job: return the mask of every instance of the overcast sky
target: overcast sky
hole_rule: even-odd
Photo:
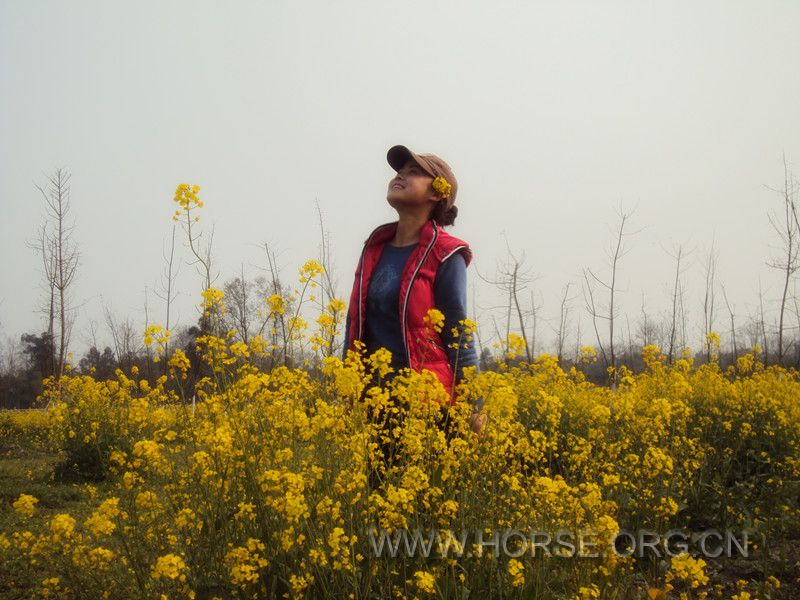
[[[85,349],[90,321],[97,321],[99,344],[111,343],[102,319],[102,305],[143,325],[146,288],[152,322],[162,323],[163,305],[154,294],[163,265],[162,250],[171,231],[174,189],[180,181],[201,185],[201,226],[215,228],[214,251],[220,284],[243,269],[252,278],[265,269],[264,241],[278,250],[288,280],[304,260],[318,255],[317,201],[331,237],[340,295],[347,300],[362,243],[373,228],[396,217],[384,198],[391,172],[385,150],[398,143],[445,158],[459,179],[459,217],[449,232],[470,242],[475,259],[467,274],[487,341],[498,296],[478,275],[492,278],[509,248],[527,261],[537,302],[542,305],[541,342],[550,344],[563,286],[573,281],[573,331],[580,313],[585,342],[591,342],[579,287],[584,266],[608,276],[606,251],[613,240],[619,207],[633,213],[619,276],[622,307],[634,325],[643,303],[654,316],[667,308],[674,265],[668,252],[681,243],[689,251],[685,273],[690,317],[701,318],[702,261],[714,238],[719,252],[718,274],[741,321],[756,308],[760,275],[772,317],[781,291],[781,275],[765,266],[779,243],[766,216],[781,200],[770,188],[783,186],[783,153],[800,175],[800,2],[540,2],[288,2],[153,2],[0,0],[0,337],[43,331],[40,259],[24,243],[35,237],[45,209],[37,188],[59,166],[72,172],[72,211],[81,261],[73,296],[80,308],[73,338],[77,353]],[[193,267],[183,264],[176,307],[180,326],[194,323],[202,280]],[[717,330],[728,330],[721,307]]]

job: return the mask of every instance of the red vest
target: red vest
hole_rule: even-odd
[[[454,375],[441,336],[427,327],[423,320],[428,310],[435,307],[434,292],[434,283],[438,266],[456,252],[461,252],[468,266],[472,257],[471,251],[465,242],[447,233],[430,219],[420,230],[420,242],[410,255],[401,276],[398,312],[406,355],[406,362],[411,369],[418,371],[427,369],[435,373],[450,395],[450,404],[454,403],[453,390]],[[395,236],[397,221],[379,226],[370,235],[366,241],[357,268],[348,311],[350,326],[347,347],[352,349],[354,340],[363,340],[367,293],[369,281],[380,258],[384,245]]]

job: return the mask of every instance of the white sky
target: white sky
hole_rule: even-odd
[[[666,250],[681,242],[694,249],[685,266],[691,318],[701,318],[702,259],[714,235],[719,252],[718,274],[742,319],[755,309],[760,274],[773,316],[781,288],[780,274],[764,266],[777,242],[766,213],[781,206],[772,188],[783,184],[782,152],[796,166],[800,161],[800,11],[799,2],[353,2],[145,2],[0,0],[0,337],[42,331],[39,258],[24,244],[35,237],[44,208],[35,186],[61,165],[71,171],[75,239],[82,256],[74,297],[81,306],[74,336],[76,353],[85,348],[89,321],[97,321],[99,343],[111,343],[102,323],[102,302],[142,322],[146,286],[153,321],[162,322],[163,307],[153,293],[162,269],[162,247],[170,233],[174,186],[183,181],[201,185],[202,224],[215,226],[214,251],[222,282],[238,274],[241,263],[251,277],[266,265],[263,241],[280,250],[287,280],[318,250],[317,200],[332,238],[340,295],[347,300],[362,242],[374,226],[395,219],[384,195],[392,172],[384,160],[387,148],[397,143],[445,157],[459,179],[459,216],[450,232],[470,242],[476,258],[469,270],[486,339],[497,294],[476,275],[492,276],[509,243],[538,277],[534,285],[546,319],[555,325],[562,287],[570,280],[577,293],[583,266],[607,275],[604,251],[611,243],[618,207],[637,208],[630,222],[629,252],[620,265],[623,311],[636,320],[643,297],[653,315],[666,308],[674,267]],[[195,321],[201,280],[192,267],[182,266],[177,307],[181,326]],[[717,329],[728,330],[722,306]],[[572,309],[585,315],[579,294]],[[588,320],[581,326],[588,343]]]

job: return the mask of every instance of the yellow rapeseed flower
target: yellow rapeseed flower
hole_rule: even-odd
[[[224,306],[223,301],[224,295],[223,291],[213,287],[209,287],[201,292],[203,300],[200,307],[203,308],[205,314],[207,315],[218,309],[224,314]]]
[[[249,538],[244,546],[234,548],[226,554],[225,560],[229,567],[229,572],[232,583],[237,586],[243,588],[255,583],[259,580],[259,571],[264,568],[269,564],[266,558],[262,556],[265,546],[260,540],[253,538]]]
[[[279,294],[273,294],[266,299],[266,302],[272,315],[283,315],[285,310],[285,304],[283,296]]]
[[[523,563],[516,559],[510,559],[508,565],[507,569],[511,578],[511,582],[514,587],[520,587],[525,584],[524,569]]]
[[[156,579],[164,578],[185,580],[185,572],[187,568],[183,558],[174,554],[170,553],[165,555],[158,557],[151,570],[151,576]]]
[[[444,324],[444,316],[442,312],[435,308],[430,308],[423,319],[423,321],[425,324],[439,334],[441,332]]]
[[[312,259],[305,262],[299,271],[300,275],[299,279],[300,283],[305,283],[311,280],[318,275],[324,273],[324,268],[316,261]]]
[[[49,528],[51,533],[51,540],[54,542],[59,542],[67,540],[73,535],[75,524],[75,519],[68,514],[62,513],[54,516],[50,522]]]
[[[32,495],[22,493],[19,497],[12,505],[15,511],[24,516],[29,518],[35,513],[35,505],[40,501]]]
[[[439,196],[443,199],[449,199],[451,195],[452,188],[450,183],[440,175],[433,180],[432,185],[433,189],[438,192]]]
[[[180,372],[183,379],[187,378],[187,373],[191,365],[189,360],[185,353],[180,349],[176,349],[173,353],[168,362],[168,365],[173,369]]]
[[[675,580],[683,582],[690,586],[693,589],[707,584],[709,580],[704,571],[706,564],[704,560],[700,558],[695,559],[687,553],[681,553],[671,559],[670,569],[665,577],[668,583]]]
[[[86,526],[95,536],[110,535],[115,530],[116,526],[115,519],[121,515],[119,507],[119,498],[113,497],[104,501],[98,508],[86,521]]]
[[[421,591],[432,595],[435,591],[435,577],[429,572],[420,570],[414,573],[414,581],[417,588]]]

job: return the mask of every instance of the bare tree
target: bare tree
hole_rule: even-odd
[[[535,358],[537,355],[536,351],[537,333],[539,316],[542,305],[535,302],[533,289],[530,293],[531,317],[532,317],[530,347],[530,355]]]
[[[643,347],[652,343],[652,338],[651,323],[645,308],[645,301],[644,292],[642,292],[642,298],[640,310],[641,310],[641,317],[637,326],[637,336],[641,341]]]
[[[241,268],[241,276],[228,281],[224,286],[225,296],[228,300],[227,306],[229,315],[232,321],[232,325],[237,331],[240,338],[245,344],[249,344],[250,332],[256,309],[254,305],[255,294],[253,290],[255,283],[246,281],[244,270],[244,266],[242,263]]]
[[[146,359],[147,379],[154,379],[153,368],[154,363],[161,359],[157,358],[154,358],[150,347],[143,343]],[[144,292],[144,304],[143,306],[145,322],[148,326],[151,322],[149,316],[148,291],[148,286],[145,285]]]
[[[476,351],[478,357],[481,357],[483,353],[483,346],[481,341],[480,332],[480,327],[476,327],[474,334]],[[477,325],[478,321],[476,312],[477,308],[475,285],[473,282],[472,287],[472,293],[473,299],[472,303],[473,313],[472,319]]]
[[[686,349],[688,344],[688,335],[687,333],[688,329],[687,325],[688,321],[688,317],[686,307],[684,283],[680,281],[679,286],[679,305],[680,342],[679,342],[681,349]]]
[[[644,293],[642,293],[641,307],[640,308],[641,316],[636,325],[636,339],[640,342],[642,347],[661,342],[658,338],[660,333],[658,323],[648,315],[646,308]]]
[[[606,367],[612,367],[611,378],[612,387],[616,387],[617,375],[617,359],[615,347],[615,305],[617,290],[617,270],[621,259],[627,252],[624,247],[625,226],[633,211],[625,213],[620,206],[619,214],[619,223],[616,234],[616,239],[613,243],[608,256],[610,261],[610,281],[606,282],[599,278],[588,268],[584,269],[584,279],[586,283],[584,290],[584,297],[587,301],[587,309],[592,317],[598,344],[601,350]],[[602,314],[598,312],[598,308],[595,301],[593,287],[589,283],[589,275],[597,283],[606,289],[609,295],[609,300],[607,311]],[[607,320],[609,329],[608,344],[609,351],[607,355],[601,341],[597,324],[597,319]]]
[[[569,290],[572,283],[569,282],[564,286],[560,305],[559,324],[556,333],[557,356],[560,364],[562,362],[563,352],[565,341],[570,308],[568,303],[571,299],[569,297]]]
[[[55,287],[56,277],[56,261],[57,253],[53,237],[49,231],[49,218],[46,217],[40,227],[38,237],[35,242],[27,242],[28,246],[39,254],[42,260],[42,272],[44,276],[45,299],[40,310],[46,319],[46,334],[52,342],[55,334],[54,326],[56,315],[56,291]],[[53,375],[57,370],[55,352],[49,353],[47,369],[48,373]]]
[[[325,229],[322,213],[318,201],[315,206],[318,214],[321,241],[319,247],[320,263],[324,270],[323,277],[321,282],[326,302],[338,297],[337,286],[337,282],[334,276],[334,272],[332,258],[330,235]]]
[[[579,315],[577,319],[575,349],[573,361],[576,365],[580,358],[581,342],[582,344],[581,333],[581,320]]]
[[[584,282],[583,293],[587,311],[591,317],[596,340],[605,366],[608,367],[610,363],[598,328],[598,319],[607,319],[607,316],[599,314],[597,305],[595,301],[594,292],[594,287],[589,279],[588,269],[583,269]]]
[[[180,264],[176,268],[174,264],[175,250],[175,239],[176,227],[173,223],[170,241],[170,246],[168,255],[162,248],[162,254],[165,264],[160,283],[160,289],[156,289],[154,293],[165,303],[165,321],[164,326],[166,330],[171,330],[172,326],[171,316],[171,306],[176,296],[174,287],[176,278],[180,268]],[[165,344],[165,355],[169,356],[169,339]],[[165,361],[163,362],[164,374],[167,374],[169,364]]]
[[[84,343],[90,347],[98,348],[97,333],[99,327],[97,321],[94,319],[89,319],[88,325],[89,331],[84,333],[83,336]]]
[[[74,317],[74,311],[69,294],[76,275],[79,262],[79,253],[72,240],[74,229],[74,220],[70,223],[70,173],[62,168],[58,168],[48,179],[46,186],[36,185],[45,203],[45,217],[35,249],[41,254],[47,286],[49,292],[46,312],[48,321],[48,333],[56,343],[53,371],[59,378],[63,376]]]
[[[495,336],[501,343],[503,338],[501,333],[497,324],[497,321],[495,315],[492,315],[492,322],[495,335]]]
[[[759,299],[760,317],[759,321],[763,345],[764,359],[764,364],[769,364],[769,357],[768,340],[767,335],[765,314],[763,298],[763,294],[760,275],[759,277]]]
[[[526,359],[529,364],[533,362],[530,347],[527,337],[525,322],[522,309],[519,300],[518,290],[525,287],[523,282],[520,289],[521,277],[519,270],[520,265],[515,261],[513,273],[511,273],[509,290],[514,303],[515,310],[518,320],[519,327],[525,346]]]
[[[478,273],[479,277],[485,281],[500,288],[508,293],[508,299],[505,308],[506,313],[505,326],[505,335],[501,336],[498,331],[498,337],[508,343],[511,332],[512,313],[515,313],[518,323],[519,330],[525,345],[526,361],[532,363],[531,349],[526,332],[525,317],[519,299],[519,295],[533,279],[528,270],[523,268],[525,257],[524,252],[519,259],[513,254],[506,240],[508,258],[504,265],[498,265],[498,277],[494,280],[488,280]]]
[[[628,314],[626,314],[626,325],[627,333],[628,349],[627,347],[628,353],[627,360],[629,363],[633,360],[634,352],[633,337],[631,333],[630,322]]]
[[[318,215],[320,231],[319,261],[323,269],[321,285],[323,294],[322,307],[324,309],[330,301],[338,297],[338,282],[335,276],[333,267],[330,234],[325,230],[323,216],[318,201],[316,207]],[[341,349],[336,342],[338,331],[338,326],[331,334],[329,339],[327,340],[329,345],[325,351],[325,356],[341,355]]]
[[[797,333],[794,339],[795,349],[795,367],[800,369],[800,339],[798,339],[800,336],[800,303],[798,300],[798,296],[796,288],[797,286],[797,280],[795,279],[794,283],[793,300],[795,317],[797,320]]]
[[[682,302],[681,280],[680,282],[681,270],[681,263],[683,255],[683,246],[679,244],[674,254],[672,255],[675,259],[675,275],[673,284],[671,314],[669,330],[669,336],[667,360],[670,365],[673,361],[675,352],[676,337],[678,326],[678,320],[679,312],[682,312],[680,299]]]
[[[115,317],[109,308],[104,305],[103,310],[106,323],[111,335],[114,348],[114,352],[121,367],[129,369],[133,366],[136,355],[140,346],[141,336],[137,329],[129,318],[122,319]]]
[[[744,326],[742,332],[748,344],[749,348],[752,348],[761,344],[762,331],[760,320],[757,315],[750,314],[748,320]]]
[[[290,342],[289,337],[290,330],[287,323],[286,314],[291,314],[294,310],[294,304],[291,299],[288,286],[284,286],[281,278],[277,255],[266,241],[263,245],[267,259],[267,265],[268,279],[262,279],[262,286],[258,293],[265,301],[272,295],[280,296],[284,303],[284,312],[271,316],[267,311],[256,335],[261,335],[272,317],[273,325],[270,332],[272,351],[269,368],[273,368],[277,363],[279,354],[283,353],[284,361],[292,360],[293,354],[289,347]]]
[[[736,336],[735,321],[734,309],[732,308],[728,299],[725,287],[722,283],[721,285],[723,296],[730,318],[731,330],[731,340],[734,362],[738,357],[738,352]]]
[[[511,336],[511,322],[512,304],[516,314],[522,339],[525,344],[525,357],[528,363],[533,362],[528,336],[525,330],[525,320],[519,300],[519,294],[531,280],[527,272],[522,270],[522,266],[525,261],[525,252],[519,260],[511,251],[506,240],[506,247],[510,260],[500,269],[498,282],[501,289],[505,289],[508,293],[508,309],[506,317],[506,344]]]
[[[784,342],[783,338],[784,326],[784,319],[790,279],[800,266],[798,262],[798,255],[800,228],[795,200],[797,190],[800,184],[795,180],[789,168],[784,154],[783,158],[784,170],[784,186],[782,190],[775,190],[781,195],[783,214],[780,220],[768,213],[769,221],[779,236],[783,244],[781,257],[767,263],[771,267],[782,272],[784,281],[779,311],[777,351],[777,362],[782,365],[784,356]]]
[[[11,375],[15,374],[21,369],[24,362],[23,350],[20,338],[9,335],[5,337],[5,341],[0,356],[0,374],[5,375]]]
[[[713,331],[714,323],[715,296],[716,282],[716,273],[718,254],[715,250],[713,236],[712,238],[712,244],[707,258],[704,264],[705,282],[705,288],[703,308],[704,327],[702,344],[705,348],[707,361],[711,362],[711,344],[708,336]]]

